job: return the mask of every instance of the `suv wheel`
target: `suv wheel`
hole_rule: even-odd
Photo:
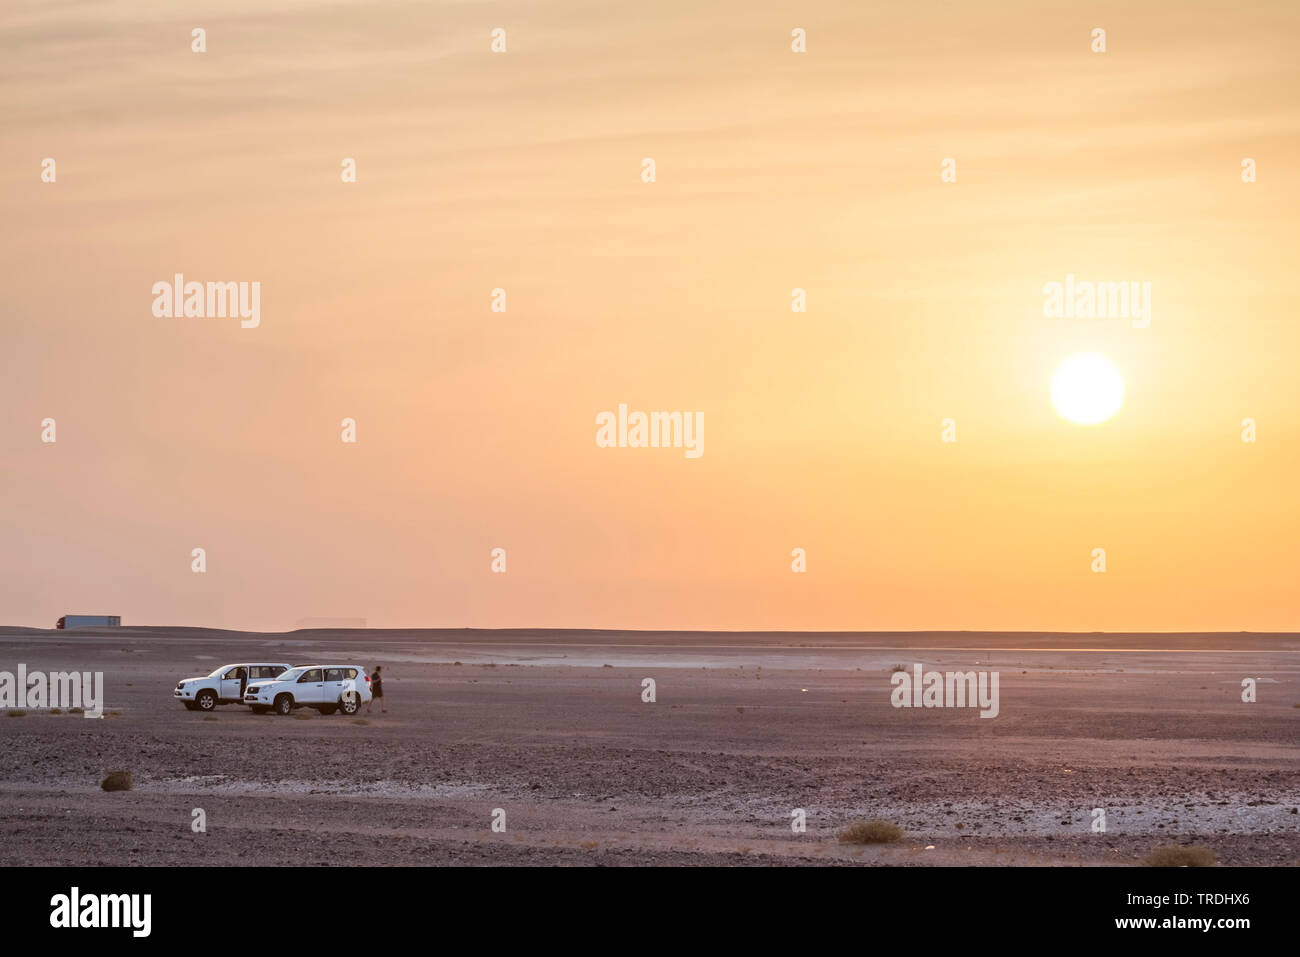
[[[340,701],[339,707],[344,715],[353,715],[358,713],[360,704],[359,695],[355,692],[349,692],[344,694]]]
[[[273,708],[277,715],[287,716],[291,713],[293,702],[291,695],[285,693],[276,697]]]
[[[216,693],[210,690],[203,690],[196,696],[195,703],[198,709],[204,711],[211,711],[218,705],[218,699]]]

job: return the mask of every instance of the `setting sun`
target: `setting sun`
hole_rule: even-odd
[[[1070,422],[1081,425],[1094,425],[1106,421],[1115,415],[1123,404],[1124,392],[1124,380],[1119,370],[1109,358],[1098,353],[1076,353],[1062,360],[1051,381],[1051,401],[1057,413]]]

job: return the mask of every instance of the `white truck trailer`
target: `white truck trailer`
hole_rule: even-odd
[[[121,627],[121,616],[91,615],[66,615],[59,618],[56,625],[58,630],[86,627]]]

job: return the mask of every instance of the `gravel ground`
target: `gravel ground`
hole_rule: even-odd
[[[0,864],[853,864],[1135,864],[1155,846],[1203,843],[1226,865],[1300,864],[1300,640],[1293,636],[1201,635],[1170,636],[674,634],[594,632],[317,632],[267,635],[182,629],[129,629],[99,634],[0,629],[0,669],[103,671],[109,712],[99,720],[35,710],[0,722]],[[246,659],[384,664],[389,711],[360,716],[257,716],[236,704],[206,715],[186,711],[170,697],[175,681]],[[890,703],[892,668],[916,662],[935,670],[992,670],[1000,673],[1000,713],[983,720],[975,709],[895,709]],[[901,824],[907,835],[896,845],[842,845],[835,836],[848,822],[880,817]],[[132,770],[134,790],[105,794],[98,783],[112,769]],[[1241,702],[1243,677],[1258,679],[1258,701]],[[792,833],[791,813],[806,812],[807,833]],[[656,681],[656,702],[640,700],[646,676]],[[1106,832],[1092,833],[1095,807],[1105,810]],[[206,833],[191,830],[195,807],[206,813]],[[489,828],[495,808],[505,812],[505,833]]]

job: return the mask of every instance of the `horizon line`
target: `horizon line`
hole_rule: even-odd
[[[540,632],[636,634],[801,635],[904,635],[949,634],[957,635],[1104,636],[1140,635],[1165,636],[1236,635],[1258,637],[1285,637],[1300,638],[1300,631],[1203,630],[1144,631],[1140,630],[1094,630],[1080,631],[1045,629],[963,629],[941,628],[887,629],[832,629],[634,628],[544,626],[481,627],[477,626],[416,626],[370,627],[316,627],[281,630],[248,629],[201,625],[151,625],[87,626],[69,629],[45,628],[34,626],[0,624],[0,633],[11,631],[65,633],[79,632],[83,633],[174,630],[211,631],[256,635],[284,635],[315,632],[454,632],[535,633]]]

